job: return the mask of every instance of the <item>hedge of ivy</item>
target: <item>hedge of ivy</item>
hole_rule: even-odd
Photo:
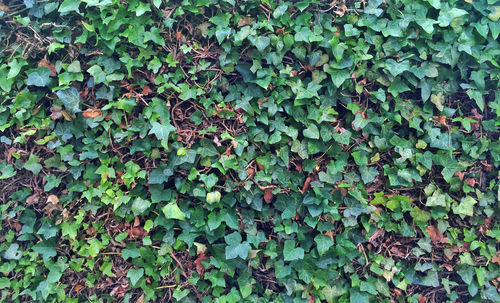
[[[499,192],[500,135],[500,2],[496,0],[299,1],[215,0],[152,1],[82,0],[46,1],[1,0],[0,15],[0,301],[5,302],[325,302],[500,302],[500,247]]]

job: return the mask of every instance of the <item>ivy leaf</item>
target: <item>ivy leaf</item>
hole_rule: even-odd
[[[467,216],[472,216],[474,215],[473,210],[473,206],[478,203],[477,202],[476,200],[469,196],[465,196],[467,197],[462,198],[460,204],[457,206],[453,208],[453,212],[456,214]]]
[[[479,91],[475,90],[467,90],[467,94],[470,98],[474,100],[479,109],[483,112],[484,112],[484,101],[483,96]]]
[[[185,85],[179,85],[180,89],[181,87],[181,92],[179,96],[180,99],[184,101],[191,99],[196,99],[197,93],[196,88],[190,88],[187,84],[183,83]]]
[[[57,254],[55,247],[55,242],[52,240],[45,240],[36,244],[32,247],[33,250],[42,256],[44,262],[46,262],[52,257],[56,256]]]
[[[135,216],[137,216],[143,213],[151,206],[151,202],[147,200],[145,200],[139,197],[137,197],[132,204],[132,211]]]
[[[359,168],[360,174],[361,172],[361,177],[364,183],[367,184],[373,181],[379,174],[378,170],[375,168],[371,166],[362,166]]]
[[[70,87],[70,88],[63,90],[58,91],[56,94],[60,100],[61,100],[68,111],[73,114],[79,112],[81,112],[80,106],[81,100],[80,94],[76,88],[74,87]]]
[[[184,221],[186,217],[184,213],[183,213],[175,202],[172,202],[162,207],[162,211],[167,219],[175,219],[179,220]]]
[[[37,156],[33,154],[30,154],[29,159],[24,163],[23,168],[24,168],[30,171],[34,174],[39,174],[42,168],[42,166],[39,162],[40,158]]]
[[[153,122],[152,124],[152,128],[150,129],[149,134],[153,134],[159,139],[165,142],[165,145],[168,141],[168,139],[170,132],[175,131],[175,127],[168,123],[162,122],[164,123]]]
[[[249,37],[250,42],[261,52],[263,52],[270,43],[270,38],[266,36],[260,36],[256,38],[254,37]]]
[[[303,134],[306,138],[315,139],[319,139],[319,131],[317,127],[313,122],[312,124],[310,124],[308,128],[304,129]]]
[[[295,240],[286,240],[284,244],[283,253],[284,257],[284,261],[287,261],[300,260],[304,258],[304,249],[300,247],[295,248],[295,244],[296,244]]]
[[[17,260],[21,259],[22,255],[22,251],[19,251],[19,244],[15,243],[12,243],[7,250],[3,253],[3,257],[8,260]]]
[[[66,13],[74,11],[78,13],[80,13],[79,10],[79,6],[82,1],[80,0],[64,0],[61,4],[58,10],[58,12],[62,13]]]
[[[248,257],[248,252],[250,251],[251,247],[249,243],[245,242],[242,243],[242,239],[240,234],[237,232],[233,232],[233,233],[228,235],[224,237],[225,241],[228,245],[225,249],[225,253],[226,259],[233,259],[239,256],[240,258],[245,259]]]
[[[313,238],[317,245],[318,254],[321,256],[325,254],[333,245],[334,243],[330,237],[320,234]]]
[[[131,285],[134,287],[141,278],[143,277],[144,273],[144,268],[134,269],[135,268],[130,268],[127,273],[127,278],[129,278],[131,282]]]
[[[40,67],[35,70],[28,75],[27,85],[31,85],[39,87],[43,87],[47,86],[50,82],[50,69],[46,67]]]

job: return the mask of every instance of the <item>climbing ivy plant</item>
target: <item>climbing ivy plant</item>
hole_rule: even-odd
[[[38,1],[1,0],[0,5],[0,302],[7,302],[383,302],[500,302],[500,237],[500,140],[500,2],[496,0],[294,1],[222,0],[145,1],[89,0]]]

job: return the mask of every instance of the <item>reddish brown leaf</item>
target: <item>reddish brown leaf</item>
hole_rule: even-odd
[[[240,18],[238,22],[237,27],[243,27],[241,26],[249,25],[255,21],[254,19],[248,16],[244,16]]]
[[[83,116],[86,118],[95,118],[102,115],[102,113],[100,109],[88,109],[83,112]]]
[[[41,59],[38,65],[39,67],[43,66],[49,68],[50,72],[50,76],[54,77],[55,76],[57,75],[56,68],[55,69],[55,64],[51,64],[50,62],[45,59]]]
[[[369,239],[369,242],[372,243],[377,239],[385,234],[385,229],[381,228],[383,229],[379,229],[372,234]]]
[[[405,254],[396,246],[392,246],[390,249],[391,253],[396,256],[401,258],[405,257]]]
[[[471,118],[472,118],[478,121],[482,121],[483,117],[483,115],[479,114],[477,110],[478,109],[473,108],[471,112],[472,114]]]
[[[493,168],[493,165],[488,163],[487,160],[481,160],[480,162],[483,166],[486,172],[491,172]]]
[[[497,256],[492,258],[491,262],[494,263],[496,263],[500,265],[500,251],[498,251],[497,254]]]
[[[264,166],[261,164],[257,162],[256,162],[259,169],[260,170],[264,170]]]
[[[465,172],[464,172],[459,171],[455,172],[454,176],[459,177],[460,180],[463,181],[465,174]]]
[[[74,288],[75,292],[78,293],[84,288],[84,286],[77,284]]]
[[[26,204],[29,205],[33,204],[39,201],[40,197],[37,193],[34,194],[26,198]]]
[[[434,123],[440,125],[444,125],[442,126],[448,127],[447,121],[446,120],[446,116],[436,116],[432,119],[434,119]]]
[[[454,269],[452,265],[445,263],[444,263],[439,266],[443,268],[444,268],[449,271],[451,272],[455,270]]]
[[[135,303],[144,303],[145,298],[145,294],[143,293],[137,300]]]
[[[133,227],[137,227],[140,226],[140,221],[139,217],[135,217],[134,220],[134,222]]]
[[[332,231],[328,231],[324,232],[324,234],[325,236],[329,236],[333,242],[334,240],[335,242],[334,238],[334,232]]]
[[[312,180],[311,176],[308,176],[305,181],[302,189],[302,194],[306,193],[310,186],[310,183]]]
[[[308,299],[308,303],[314,303],[315,301],[315,296],[309,296]]]
[[[58,204],[59,200],[59,198],[55,195],[52,194],[47,197],[47,202],[50,203],[54,204],[54,205]]]
[[[429,235],[431,239],[434,244],[441,243],[448,243],[449,241],[449,239],[442,234],[437,227],[431,225],[427,227],[426,230]]]
[[[402,291],[396,288],[392,290],[395,294],[398,298],[399,297],[403,295]]]
[[[474,178],[466,178],[465,181],[469,186],[474,187],[476,183],[476,179]]]
[[[272,192],[272,189],[267,189],[265,190],[264,201],[268,204],[270,204],[274,196]]]
[[[146,96],[153,92],[151,88],[147,85],[142,89],[142,93],[145,97]]]
[[[427,302],[427,298],[421,294],[419,294],[418,301],[418,303],[425,303]]]
[[[199,275],[202,276],[204,272],[205,269],[201,263],[204,260],[210,259],[203,253],[201,253],[194,262],[196,266],[196,270]]]

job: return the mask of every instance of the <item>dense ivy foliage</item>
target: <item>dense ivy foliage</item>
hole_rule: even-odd
[[[500,272],[499,170],[500,81],[500,2],[495,0],[299,1],[216,0],[150,1],[84,0],[42,1],[1,0],[0,15],[0,302],[162,302],[179,300],[185,302],[499,302]]]

